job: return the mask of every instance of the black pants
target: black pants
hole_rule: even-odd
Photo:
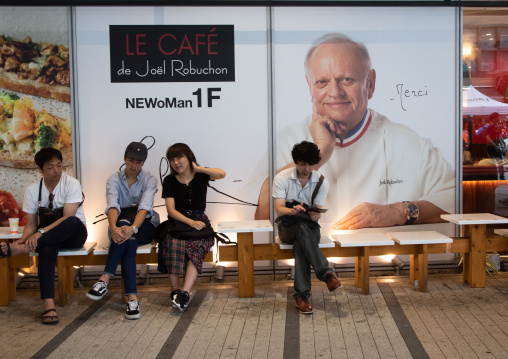
[[[85,226],[79,218],[73,216],[66,219],[57,226],[42,235],[39,239],[35,251],[39,253],[38,275],[40,283],[41,299],[50,299],[54,298],[54,288],[55,266],[59,249],[73,249],[82,247],[86,241],[87,237],[87,231]]]
[[[304,221],[287,227],[280,222],[278,226],[278,234],[281,241],[285,243],[293,245],[293,252],[295,260],[295,267],[294,288],[296,292],[293,297],[302,296],[309,297],[311,288],[311,266],[312,266],[318,279],[324,281],[327,272],[333,272],[333,269],[329,267],[327,259],[321,251],[319,247],[320,237],[320,228],[311,228]]]

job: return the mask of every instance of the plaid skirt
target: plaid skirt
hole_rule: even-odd
[[[175,238],[170,235],[172,234],[167,234],[163,244],[163,260],[169,274],[184,275],[185,273],[187,259],[191,261],[199,274],[202,272],[202,265],[204,258],[213,246],[214,244],[214,238],[187,239],[185,240]],[[197,216],[202,220],[208,219],[204,213],[202,213]]]

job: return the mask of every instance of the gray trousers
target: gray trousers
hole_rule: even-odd
[[[303,222],[292,225],[286,226],[281,223],[278,224],[278,234],[281,241],[287,244],[293,245],[293,252],[295,260],[295,269],[294,288],[296,292],[293,297],[303,296],[310,297],[311,283],[311,265],[314,270],[316,277],[323,282],[327,272],[335,272],[329,267],[327,258],[323,254],[318,245],[320,240],[320,228],[313,229]]]

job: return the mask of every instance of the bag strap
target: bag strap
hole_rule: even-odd
[[[41,204],[41,194],[42,188],[43,178],[41,178],[39,187],[38,200],[38,206],[39,208],[42,207]],[[85,196],[83,192],[82,193],[82,201],[79,205],[78,208],[81,207],[85,199]]]
[[[311,201],[311,205],[313,205],[314,204],[314,200],[317,195],[320,188],[324,180],[324,176],[321,174],[318,182],[312,194]]]
[[[40,183],[38,197],[38,206],[40,209],[41,205],[41,194],[42,188],[43,178],[41,178]]]

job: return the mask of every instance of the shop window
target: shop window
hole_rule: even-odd
[[[480,212],[488,212],[508,216],[508,92],[508,16],[508,9],[501,8],[491,9],[465,9],[463,15],[463,109],[462,127],[463,153],[463,213]]]

